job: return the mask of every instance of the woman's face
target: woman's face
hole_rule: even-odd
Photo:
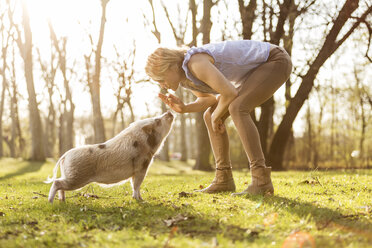
[[[173,66],[166,71],[163,76],[163,80],[159,80],[158,83],[160,84],[161,88],[170,89],[174,91],[176,91],[179,85],[179,83],[182,79],[181,75],[177,72],[176,68]]]

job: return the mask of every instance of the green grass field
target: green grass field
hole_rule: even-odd
[[[371,247],[372,241],[372,170],[349,171],[307,172],[288,171],[284,172],[274,172],[272,176],[276,195],[263,197],[233,197],[226,193],[211,195],[192,192],[202,186],[207,186],[213,178],[214,173],[192,171],[189,164],[174,161],[169,163],[157,161],[153,164],[141,188],[143,202],[137,202],[131,198],[131,189],[129,183],[106,188],[97,185],[87,186],[80,190],[66,193],[66,202],[62,203],[57,200],[52,205],[46,201],[50,186],[42,182],[52,173],[54,165],[52,161],[45,163],[31,163],[27,161],[3,158],[0,162],[0,247],[238,247],[316,247],[307,245],[313,240],[317,247]],[[243,190],[250,181],[248,171],[233,171],[238,191]],[[308,234],[300,236],[305,240],[303,246],[282,245],[289,236],[298,231]]]

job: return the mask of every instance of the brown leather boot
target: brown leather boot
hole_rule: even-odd
[[[248,188],[241,192],[231,194],[234,196],[249,194],[254,195],[263,195],[267,193],[274,194],[274,190],[273,185],[271,179],[271,167],[260,167],[256,168],[252,168],[251,171],[252,182],[248,187]]]
[[[216,168],[216,172],[215,177],[211,184],[207,187],[203,189],[195,191],[197,192],[210,193],[210,194],[222,192],[228,192],[235,191],[236,188],[232,174],[232,168],[230,167],[227,167],[223,168]]]

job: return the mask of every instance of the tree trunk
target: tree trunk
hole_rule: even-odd
[[[102,8],[101,15],[100,32],[95,54],[95,59],[94,72],[90,89],[91,91],[91,96],[93,111],[93,124],[95,136],[94,138],[95,143],[103,142],[106,140],[105,133],[104,123],[101,111],[100,96],[100,83],[101,61],[101,53],[105,28],[106,18],[106,7],[109,0],[101,0],[101,4]]]
[[[312,163],[313,145],[313,136],[311,114],[310,105],[308,101],[306,114],[307,130],[307,134],[308,138],[307,141],[308,141],[306,149],[307,153],[306,155],[306,159],[307,165],[308,165]]]
[[[203,113],[196,113],[196,123],[195,128],[196,126],[197,144],[197,148],[196,161],[194,167],[192,168],[196,170],[211,171],[212,169],[210,163],[210,159],[209,157],[211,149],[209,139],[208,132],[204,122],[203,115]]]
[[[22,4],[23,13],[23,17],[24,39],[25,39],[24,44],[19,40],[19,45],[24,63],[24,70],[27,87],[28,95],[28,101],[29,115],[31,135],[32,142],[31,147],[31,153],[30,160],[39,161],[45,161],[45,154],[43,140],[43,129],[37,102],[36,97],[34,86],[33,72],[32,49],[32,34],[30,26],[30,22],[28,12],[25,3]],[[20,39],[20,37],[17,38]]]
[[[208,171],[212,170],[209,157],[210,157],[211,148],[207,129],[205,125],[202,112],[196,113],[197,143],[197,155],[195,164],[193,169],[200,170]],[[201,25],[201,31],[203,35],[203,44],[208,44],[210,41],[210,33],[212,25],[210,13],[214,3],[210,0],[203,0],[203,17]]]
[[[364,159],[365,155],[364,148],[364,143],[366,134],[367,124],[367,120],[364,108],[364,103],[362,90],[361,81],[358,76],[358,71],[356,67],[354,65],[354,76],[356,83],[356,90],[359,102],[359,106],[361,111],[361,126],[359,144],[359,156],[361,163],[362,167],[364,167]]]
[[[13,57],[12,64],[11,77],[12,93],[9,87],[8,92],[11,99],[10,110],[11,108],[11,116],[12,124],[11,135],[12,135],[9,143],[10,147],[11,157],[16,157],[19,155],[23,156],[22,152],[24,152],[25,145],[25,141],[23,138],[19,118],[17,89],[16,78],[14,48],[12,50],[13,54],[12,59]],[[18,137],[19,152],[17,154],[16,145],[16,141]]]
[[[58,135],[59,141],[58,145],[59,151],[59,156],[61,156],[66,152],[65,150],[66,144],[65,146],[66,138],[65,140],[66,132],[65,134],[66,130],[65,126],[64,115],[65,115],[63,111],[61,110],[59,118],[59,124]]]
[[[69,80],[67,77],[67,63],[66,59],[67,53],[66,45],[67,41],[66,36],[58,39],[50,22],[48,22],[50,34],[54,46],[57,51],[58,55],[58,61],[59,65],[63,78],[64,82],[65,94],[65,100],[62,99],[63,107],[61,114],[65,117],[59,117],[60,127],[59,133],[63,133],[65,135],[59,135],[59,155],[61,156],[67,151],[74,147],[75,132],[73,127],[74,119],[74,114],[75,106],[72,100],[72,96],[69,84]],[[61,45],[59,44],[59,40],[61,40]],[[65,130],[61,130],[62,127]]]
[[[2,88],[0,102],[0,158],[4,156],[3,151],[3,129],[2,125],[3,123],[2,118],[3,120],[3,114],[5,97],[5,93],[7,86],[6,78],[5,77],[5,67],[3,67],[2,72],[2,80],[3,83]],[[3,58],[3,61],[5,61],[5,58]],[[5,62],[4,63],[5,65]]]
[[[254,21],[256,18],[255,11],[257,7],[257,1],[255,0],[250,0],[248,5],[246,7],[244,4],[244,0],[238,0],[239,4],[239,9],[241,16],[242,23],[243,29],[242,34],[243,32],[243,39],[251,39],[252,33],[252,28]]]

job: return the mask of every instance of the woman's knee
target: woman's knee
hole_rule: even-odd
[[[239,116],[242,114],[247,113],[249,113],[253,110],[252,109],[249,104],[250,103],[243,102],[238,98],[231,102],[228,109],[230,114],[232,118]]]
[[[208,127],[209,122],[210,123],[211,123],[212,107],[210,107],[204,112],[203,117],[204,121]]]

